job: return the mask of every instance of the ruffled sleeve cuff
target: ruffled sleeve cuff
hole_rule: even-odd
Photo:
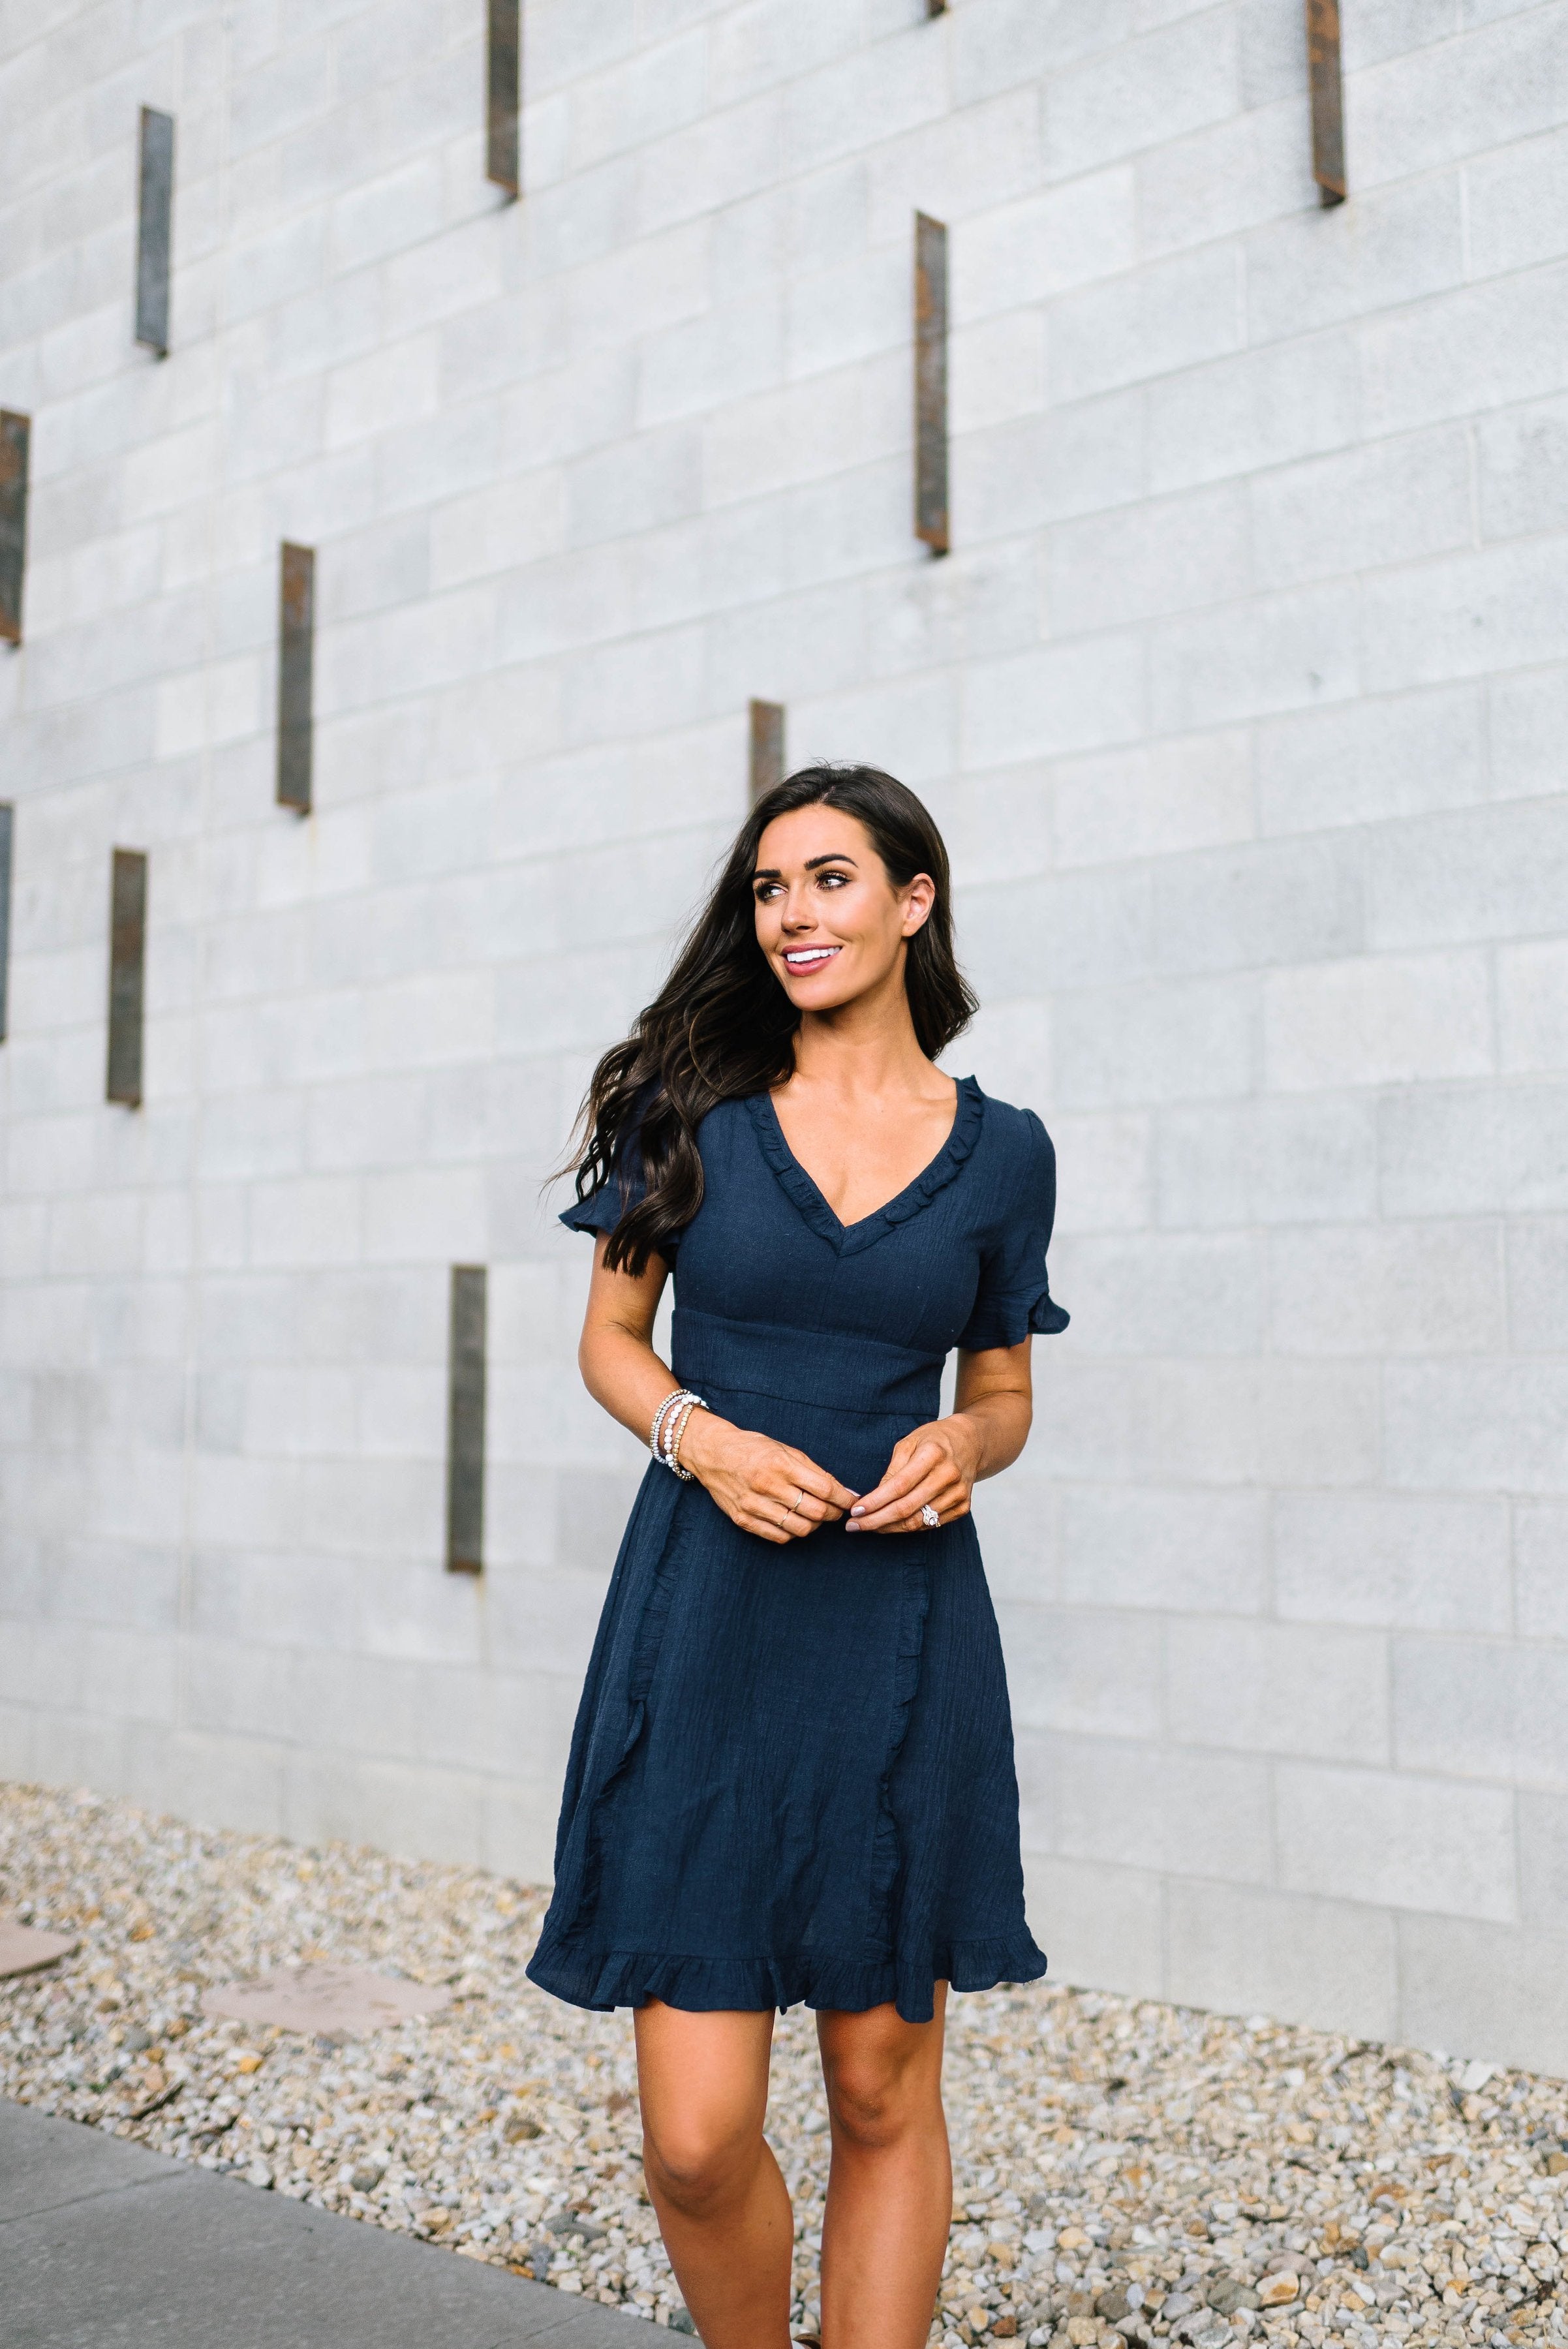
[[[1054,1301],[1045,1289],[1029,1309],[1028,1329],[1031,1333],[1051,1335],[1061,1334],[1070,1324],[1070,1313]]]
[[[558,1220],[569,1229],[594,1237],[610,1232],[619,1219],[619,1206],[612,1186],[607,1184],[586,1199],[575,1201],[560,1214]]]
[[[611,1233],[620,1219],[621,1210],[618,1183],[611,1180],[585,1200],[573,1202],[557,1219],[569,1229],[595,1237]],[[678,1255],[680,1234],[671,1234],[657,1244],[657,1252],[671,1267]]]
[[[977,1311],[957,1342],[965,1352],[1013,1347],[1033,1334],[1058,1335],[1069,1327],[1070,1314],[1051,1298],[1047,1283],[1036,1288],[990,1298]]]

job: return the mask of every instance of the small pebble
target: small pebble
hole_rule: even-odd
[[[0,2093],[325,2209],[339,2210],[691,2334],[644,2191],[630,2016],[587,2014],[547,1998],[524,1979],[546,1896],[475,1869],[410,1863],[341,1845],[306,1850],[275,1837],[207,1832],[87,1794],[0,1786],[0,1914],[78,1938],[78,1951],[47,1971],[0,1982]],[[1563,2271],[1568,2243],[1568,2085],[1469,2059],[1046,1983],[953,1999],[945,2079],[954,2159],[952,2229],[932,2343],[957,2349],[992,2340],[1025,2349],[1139,2349],[1166,2339],[1198,2349],[1568,2349]],[[452,1987],[449,2007],[353,2041],[205,2018],[203,1991],[300,1961],[352,1964]],[[767,2128],[796,2205],[793,2335],[816,2335],[823,2199],[830,2155],[812,2015],[798,2009],[778,2022]]]

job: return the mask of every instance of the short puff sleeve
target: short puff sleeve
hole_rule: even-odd
[[[618,1146],[610,1176],[586,1198],[575,1201],[561,1213],[558,1219],[569,1229],[596,1237],[612,1232],[623,1216],[637,1206],[644,1195],[639,1126],[634,1127]],[[659,1243],[659,1252],[668,1260],[674,1260],[680,1236],[674,1233]]]
[[[982,1255],[980,1282],[971,1318],[956,1342],[966,1352],[1016,1346],[1031,1334],[1058,1334],[1068,1327],[1070,1315],[1051,1299],[1045,1260],[1054,1224],[1055,1203],[1055,1162],[1054,1147],[1041,1120],[1031,1111],[1022,1112],[1028,1138],[1020,1178],[1007,1219]]]

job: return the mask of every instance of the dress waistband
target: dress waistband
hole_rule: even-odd
[[[753,1393],[836,1410],[920,1420],[933,1415],[938,1405],[943,1357],[863,1336],[738,1320],[677,1306],[672,1319],[672,1367],[682,1382],[701,1392],[708,1384],[721,1392]]]

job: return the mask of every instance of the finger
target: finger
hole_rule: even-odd
[[[775,1519],[764,1516],[750,1506],[743,1505],[736,1513],[735,1521],[741,1528],[775,1546],[785,1546],[792,1537],[788,1532],[781,1528]]]
[[[841,1512],[850,1507],[857,1497],[857,1494],[805,1454],[792,1447],[787,1447],[788,1464],[784,1473],[806,1493],[829,1502]]]
[[[817,1521],[804,1515],[794,1505],[794,1496],[775,1494],[764,1488],[757,1488],[748,1497],[753,1518],[757,1526],[766,1529],[774,1539],[781,1542],[803,1537],[816,1529]]]
[[[921,1480],[912,1490],[888,1502],[881,1509],[852,1521],[858,1531],[912,1530],[924,1525],[919,1512],[926,1506],[935,1506],[943,1518],[954,1512],[960,1498],[967,1498],[962,1483],[954,1476],[950,1463],[943,1462],[936,1471]]]
[[[824,1501],[830,1497],[846,1503],[855,1497],[847,1485],[842,1485],[829,1469],[794,1444],[780,1444],[774,1456],[791,1477]]]
[[[765,1488],[769,1499],[788,1509],[791,1515],[815,1525],[836,1520],[843,1516],[844,1511],[828,1501],[804,1492],[799,1485],[788,1485],[786,1481],[783,1490],[777,1485]]]
[[[937,1444],[924,1442],[900,1464],[896,1452],[885,1476],[872,1491],[861,1496],[850,1513],[857,1523],[867,1521],[873,1515],[907,1497],[921,1484],[944,1470],[950,1475],[951,1464]]]
[[[904,1534],[922,1534],[939,1530],[928,1525],[918,1508],[913,1515],[865,1529],[885,1535]],[[968,1496],[961,1495],[950,1500],[940,1497],[929,1505],[937,1509],[940,1527],[949,1526],[970,1514],[971,1505]]]

